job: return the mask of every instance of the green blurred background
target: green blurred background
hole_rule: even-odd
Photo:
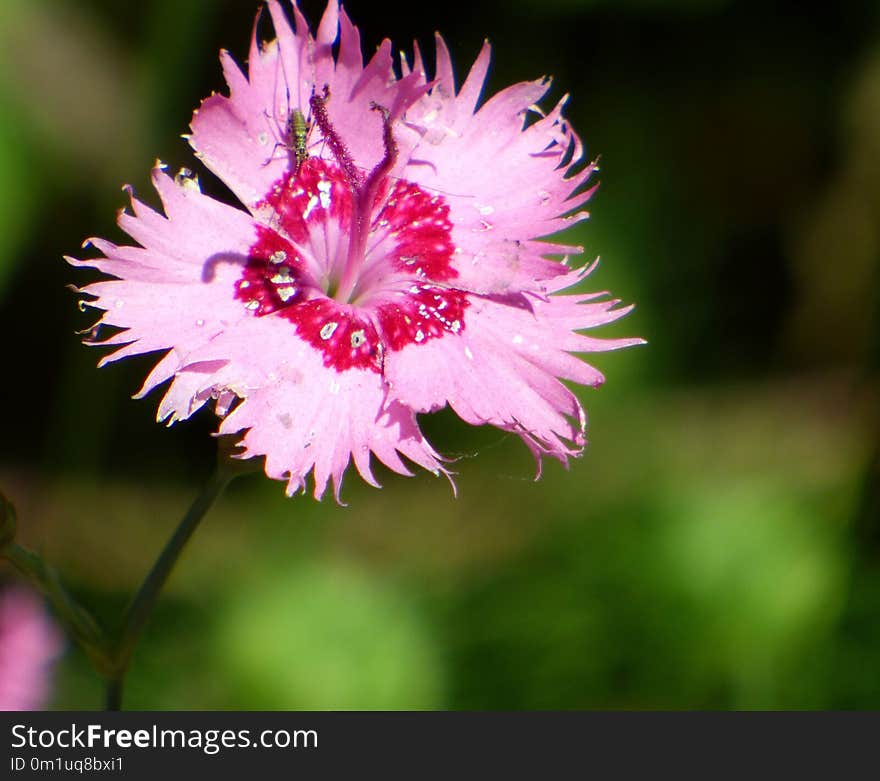
[[[351,507],[283,497],[282,485],[256,475],[238,481],[208,517],[180,564],[134,658],[126,700],[129,708],[461,708],[880,708],[880,504],[877,398],[877,264],[880,241],[880,6],[873,0],[829,4],[811,17],[802,4],[687,0],[490,0],[436,4],[353,0],[346,4],[370,51],[387,35],[402,49],[415,38],[430,52],[435,28],[445,33],[461,78],[487,36],[495,46],[489,89],[548,73],[557,77],[551,98],[572,92],[569,113],[592,155],[602,154],[601,187],[574,239],[604,261],[589,283],[639,305],[635,313],[605,333],[645,336],[649,347],[594,357],[610,379],[601,391],[580,391],[591,418],[591,446],[568,472],[551,462],[537,484],[528,452],[515,437],[465,426],[446,414],[423,421],[441,452],[458,456],[458,500],[444,480],[385,476],[383,491],[368,489],[350,473],[343,493]],[[154,158],[195,168],[182,134],[199,99],[224,87],[216,56],[222,46],[244,59],[256,4],[250,0],[0,0],[0,324],[3,334],[3,434],[0,487],[18,506],[22,540],[57,566],[79,596],[112,623],[212,466],[211,414],[167,430],[153,421],[159,396],[131,401],[154,358],[129,360],[100,371],[74,332],[91,324],[64,285],[84,279],[60,261],[90,235],[124,238],[113,222],[125,181],[154,204],[147,177]],[[70,647],[57,672],[54,708],[99,708],[102,688],[82,654]],[[222,185],[201,171],[205,191],[226,198]],[[323,2],[302,3],[315,25]]]

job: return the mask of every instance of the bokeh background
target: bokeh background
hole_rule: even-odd
[[[482,0],[441,3],[347,1],[369,53],[386,35],[407,49],[414,38],[430,53],[435,28],[445,33],[461,78],[487,36],[495,45],[489,90],[547,73],[556,76],[551,99],[572,93],[569,115],[603,168],[591,218],[572,238],[604,261],[589,282],[639,306],[607,335],[644,335],[650,346],[594,357],[609,379],[604,389],[580,391],[590,416],[590,447],[568,472],[551,462],[537,484],[529,453],[516,438],[465,426],[443,413],[423,422],[441,451],[458,457],[458,500],[443,479],[386,477],[384,490],[368,489],[350,473],[344,492],[349,508],[283,496],[282,485],[256,475],[237,481],[207,518],[176,571],[134,659],[125,700],[129,708],[403,709],[672,708],[880,708],[880,489],[878,485],[877,302],[880,237],[880,5],[871,0],[827,4],[813,16],[800,4],[716,0]],[[159,396],[131,401],[153,359],[131,359],[100,371],[73,331],[92,324],[65,285],[84,280],[60,260],[90,235],[124,238],[113,222],[127,182],[154,204],[147,176],[153,160],[197,168],[181,136],[199,99],[224,87],[216,56],[222,46],[244,59],[256,6],[251,0],[1,0],[0,5],[0,317],[3,411],[0,488],[18,507],[22,541],[57,566],[76,594],[111,626],[213,464],[212,414],[166,429],[153,421]],[[57,669],[52,708],[100,708],[103,685],[72,645]],[[201,170],[203,189],[226,197],[218,182]],[[315,24],[324,3],[306,0],[301,4]]]

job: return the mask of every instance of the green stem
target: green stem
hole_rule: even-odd
[[[113,665],[106,650],[106,641],[102,631],[90,613],[76,601],[63,585],[56,571],[44,562],[38,555],[15,543],[11,543],[2,552],[3,557],[40,591],[45,595],[52,605],[56,614],[62,621],[70,634],[85,650],[98,670],[104,672],[111,670]]]
[[[125,614],[120,634],[113,652],[114,669],[109,676],[106,702],[108,710],[120,710],[124,681],[132,655],[144,627],[157,602],[159,595],[180,555],[204,516],[236,473],[220,464],[185,515],[132,600]]]
[[[108,681],[105,702],[105,711],[120,711],[122,704],[123,677],[110,677]]]

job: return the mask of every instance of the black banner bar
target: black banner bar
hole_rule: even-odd
[[[663,771],[709,778],[722,771],[748,774],[748,778],[763,778],[773,769],[789,777],[802,769],[841,778],[876,766],[880,713],[521,712],[517,713],[438,712],[129,712],[125,713],[55,712],[47,713],[0,713],[1,779],[80,777],[111,779],[170,779],[217,771],[257,779],[282,777],[333,778],[349,774],[417,779],[448,772],[458,779],[482,775],[545,778],[644,778]]]

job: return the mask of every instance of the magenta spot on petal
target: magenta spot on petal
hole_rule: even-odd
[[[263,226],[257,226],[257,241],[251,246],[248,259],[235,286],[235,298],[243,302],[246,309],[259,316],[267,315],[303,300],[309,287],[312,283],[305,271],[303,262],[294,246],[278,233]]]
[[[352,368],[365,369],[380,372],[383,348],[375,329],[366,315],[353,306],[341,304],[329,298],[316,298],[285,310],[280,314],[295,324],[298,335],[322,353],[324,365],[341,372]]]
[[[464,312],[470,304],[464,292],[424,284],[407,293],[401,294],[398,302],[380,304],[377,312],[386,347],[390,350],[398,351],[411,344],[420,344],[447,334],[457,334],[464,330]]]
[[[390,260],[395,270],[433,281],[448,281],[458,276],[458,271],[450,264],[455,247],[451,237],[452,224],[449,218],[449,206],[441,196],[429,194],[415,184],[401,180],[396,183],[387,197],[377,219],[380,225],[384,225],[396,244]]]
[[[295,242],[307,241],[310,231],[318,229],[330,219],[336,221],[342,230],[347,230],[350,225],[353,205],[352,196],[348,183],[339,167],[316,158],[310,158],[301,165],[298,172],[288,171],[275,183],[257,207],[269,207],[274,213],[272,225]]]

